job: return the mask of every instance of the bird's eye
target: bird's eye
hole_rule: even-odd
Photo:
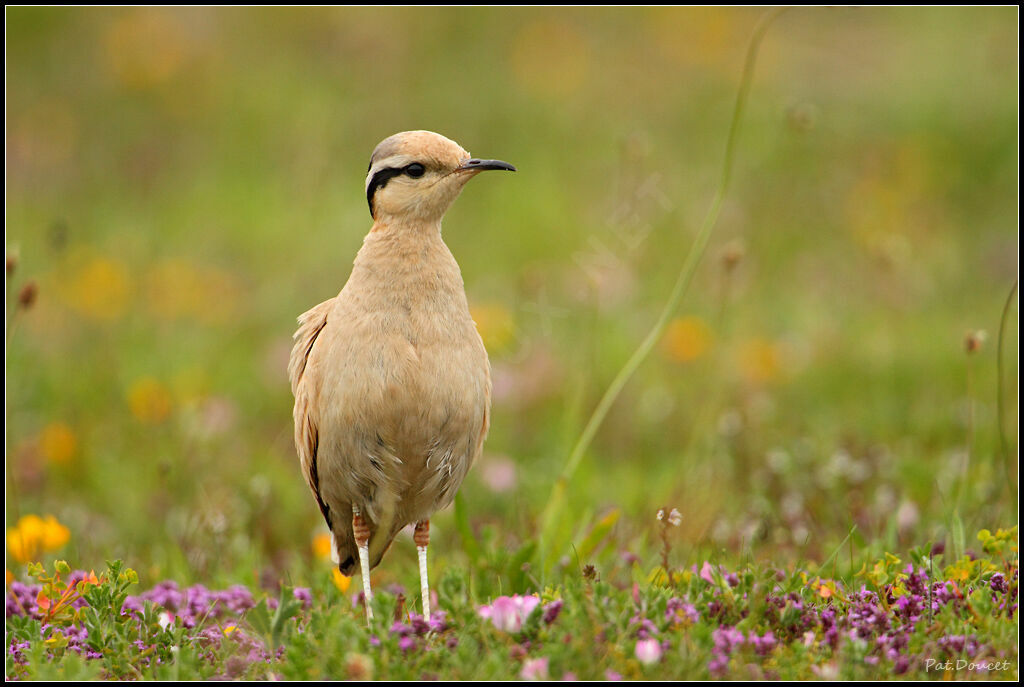
[[[405,171],[408,176],[415,178],[421,177],[425,173],[425,169],[423,165],[418,163],[412,163],[405,168]]]

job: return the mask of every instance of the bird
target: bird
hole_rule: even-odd
[[[488,355],[471,316],[460,268],[441,236],[441,219],[470,179],[487,170],[517,171],[513,165],[500,160],[475,158],[451,138],[420,129],[395,134],[378,143],[371,156],[365,187],[372,223],[341,292],[300,315],[288,367],[293,398],[294,439],[302,472],[332,535],[332,558],[346,577],[361,569],[367,624],[372,620],[370,570],[377,565],[399,531],[411,523],[418,555],[423,616],[430,619],[427,555],[430,514],[449,505],[481,450],[489,428],[492,385]]]

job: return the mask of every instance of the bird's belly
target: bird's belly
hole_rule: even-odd
[[[486,354],[477,336],[424,336],[413,339],[400,330],[372,332],[373,344],[354,335],[334,350],[330,368],[337,372],[324,378],[320,441],[321,479],[328,494],[344,502],[363,502],[367,511],[396,510],[395,517],[410,522],[427,517],[434,508],[447,505],[478,452],[489,404],[489,369]]]

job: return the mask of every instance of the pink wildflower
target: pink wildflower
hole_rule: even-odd
[[[523,596],[517,595],[511,597],[505,596],[498,597],[489,605],[482,606],[477,610],[480,616],[491,620],[492,624],[499,630],[510,633],[520,632],[523,624],[540,602],[539,597],[532,595]]]
[[[643,665],[649,665],[659,662],[662,656],[662,649],[660,643],[655,639],[642,639],[637,641],[635,648],[635,656]]]
[[[521,677],[526,680],[545,681],[549,679],[548,668],[549,659],[546,657],[531,659],[525,659],[521,673]]]

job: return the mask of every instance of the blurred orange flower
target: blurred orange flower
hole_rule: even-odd
[[[336,567],[332,569],[332,578],[335,585],[343,594],[349,589],[351,582],[351,578],[343,575]]]
[[[781,353],[778,345],[774,342],[759,338],[754,338],[744,343],[741,347],[739,353],[739,364],[741,372],[752,383],[765,383],[774,381],[779,378],[781,370]]]
[[[663,340],[664,350],[670,358],[682,362],[691,362],[703,356],[711,347],[713,340],[713,333],[710,327],[702,318],[695,316],[688,316],[683,318],[677,318],[670,323]]]
[[[315,556],[322,559],[330,559],[332,543],[331,536],[329,533],[319,533],[313,538],[312,549]]]
[[[31,514],[21,517],[15,527],[7,530],[7,544],[9,552],[14,559],[22,563],[34,562],[42,553],[59,549],[65,545],[70,539],[70,531],[53,516],[49,515],[44,519]]]
[[[128,401],[131,412],[136,419],[146,424],[158,424],[164,421],[169,415],[172,409],[172,398],[165,386],[155,379],[150,377],[145,377],[136,381],[128,392]]]
[[[149,8],[140,8],[122,15],[111,24],[104,37],[108,67],[122,84],[130,88],[148,88],[164,82],[178,71],[186,55],[187,42],[184,28],[174,15],[166,11]]]
[[[71,427],[62,422],[52,422],[43,429],[39,436],[39,443],[42,454],[49,462],[60,465],[69,463],[76,456],[78,444],[77,438]]]

